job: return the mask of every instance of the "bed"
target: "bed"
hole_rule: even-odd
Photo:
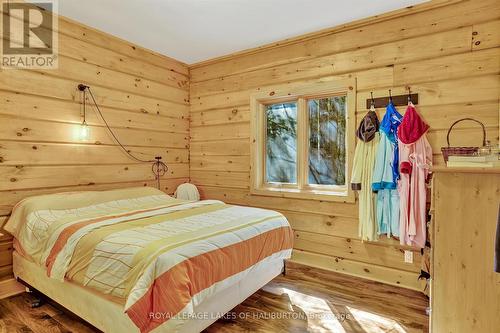
[[[116,190],[62,193],[26,198],[17,204],[4,228],[14,236],[13,270],[16,277],[65,307],[101,330],[107,332],[200,332],[282,272],[285,260],[291,256],[293,233],[285,217],[277,212],[257,208],[229,205],[217,200],[187,201],[175,199],[153,188],[142,187]]]

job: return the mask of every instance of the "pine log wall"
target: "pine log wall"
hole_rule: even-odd
[[[403,94],[407,85],[420,97],[418,109],[431,126],[428,137],[434,149],[436,164],[441,164],[440,147],[446,145],[446,131],[451,122],[467,115],[486,123],[488,137],[494,144],[498,143],[500,42],[500,2],[496,0],[439,0],[385,15],[188,67],[181,63],[63,18],[59,22],[60,57],[58,70],[35,71],[17,70],[0,70],[0,226],[17,201],[27,196],[64,190],[104,189],[155,184],[149,166],[133,162],[120,151],[93,110],[88,111],[88,122],[91,126],[91,138],[86,143],[73,138],[73,132],[81,120],[81,107],[77,83],[85,83],[92,87],[105,116],[120,138],[133,152],[145,158],[161,154],[171,168],[161,188],[170,193],[181,183],[189,180],[198,185],[205,198],[221,199],[230,203],[275,209],[284,213],[294,227],[296,235],[294,261],[411,288],[418,289],[419,253],[414,251],[414,264],[403,263],[403,249],[390,239],[375,243],[361,243],[357,237],[357,205],[249,195],[250,136],[249,115],[249,96],[263,87],[291,86],[349,76],[357,78],[357,120],[364,116],[366,100],[372,90],[375,96],[386,96],[390,87],[394,94]],[[481,132],[471,123],[462,125],[452,136],[453,145],[480,145]],[[0,239],[0,279],[11,274],[11,238],[3,235]]]
[[[106,34],[60,17],[59,22],[59,68],[55,70],[1,70],[0,75],[0,227],[16,202],[25,197],[38,194],[62,191],[106,189],[147,185],[156,186],[150,164],[135,163],[122,152],[92,108],[87,108],[87,122],[90,126],[90,139],[83,142],[73,135],[82,120],[80,94],[76,86],[83,82],[91,87],[107,121],[127,148],[140,158],[151,159],[160,154],[168,164],[169,172],[163,177],[161,188],[171,194],[179,184],[189,180],[189,76],[187,65],[144,49]],[[12,273],[12,239],[3,235],[0,239],[0,280]]]
[[[285,214],[295,230],[295,242],[294,261],[414,289],[419,289],[417,278],[420,268],[420,254],[415,250],[413,264],[403,263],[403,249],[394,241],[385,239],[377,243],[360,242],[357,236],[358,220],[358,207],[354,204],[336,203],[249,195],[250,136],[249,109],[250,95],[264,87],[289,86],[334,79],[339,76],[357,77],[357,121],[366,113],[366,101],[372,90],[376,97],[387,96],[389,87],[393,94],[405,94],[406,86],[419,95],[419,110],[431,127],[428,138],[433,148],[435,165],[443,164],[439,148],[446,145],[447,129],[452,122],[462,117],[473,117],[485,123],[488,139],[498,145],[499,110],[500,22],[500,0],[470,1],[437,1],[399,11],[397,15],[384,15],[352,24],[199,64],[191,67],[190,95],[191,99],[190,118],[190,169],[191,181],[200,187],[203,197],[219,199],[232,203],[279,210]],[[452,145],[481,145],[482,133],[474,123],[466,123],[451,135]],[[381,118],[384,112],[381,108],[378,112]]]

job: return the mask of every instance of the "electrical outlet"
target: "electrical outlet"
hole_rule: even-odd
[[[413,263],[413,252],[411,251],[405,250],[404,253],[404,259],[405,263]]]

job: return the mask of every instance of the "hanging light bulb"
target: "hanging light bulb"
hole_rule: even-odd
[[[88,139],[90,135],[90,131],[89,127],[85,121],[85,119],[80,126],[79,132],[79,136],[80,140],[88,140]]]

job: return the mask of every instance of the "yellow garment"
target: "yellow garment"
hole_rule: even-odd
[[[371,187],[373,170],[375,161],[377,148],[380,138],[379,133],[376,133],[375,138],[367,143],[359,139],[355,151],[352,173],[351,181],[353,189],[359,191],[359,237],[363,240],[373,241],[378,239],[377,232],[377,225],[375,215],[375,197]]]

